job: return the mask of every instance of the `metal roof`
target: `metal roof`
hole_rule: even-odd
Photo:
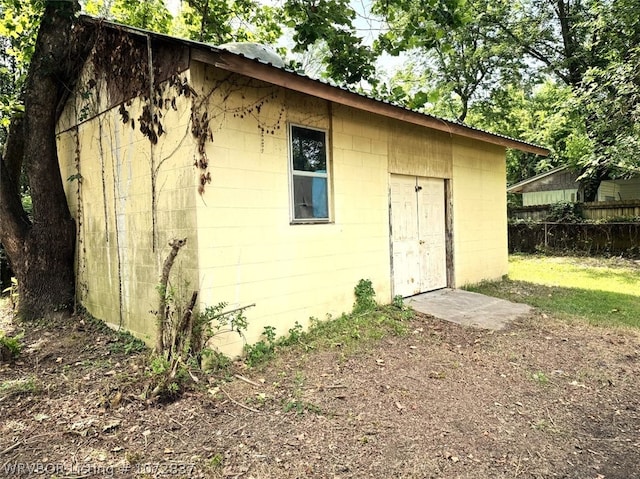
[[[444,132],[544,156],[549,155],[549,150],[541,146],[470,126],[454,120],[445,119],[413,110],[401,105],[378,99],[360,92],[319,79],[315,79],[285,67],[278,67],[259,59],[249,58],[239,53],[234,53],[206,43],[175,37],[121,24],[82,14],[81,19],[88,23],[99,24],[134,34],[191,47],[191,59],[210,64],[218,68],[270,83],[358,109]]]

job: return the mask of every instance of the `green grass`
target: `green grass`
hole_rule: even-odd
[[[32,377],[23,377],[25,378],[11,380],[7,380],[0,382],[0,395],[12,395],[34,393],[38,391],[38,387],[34,378]]]
[[[371,341],[378,340],[388,336],[401,336],[407,333],[408,329],[407,320],[412,317],[412,311],[405,307],[401,308],[391,305],[377,307],[372,310],[359,313],[344,314],[336,318],[332,318],[322,321],[312,318],[311,325],[308,332],[306,332],[300,342],[306,349],[329,349],[338,347],[346,351],[352,351]]]
[[[615,260],[573,257],[557,257],[512,255],[509,262],[509,279],[516,281],[522,281],[549,286],[576,288],[588,290],[601,291],[640,296],[640,268],[625,267]]]
[[[640,329],[640,269],[632,263],[624,263],[614,259],[597,259],[591,258],[515,255],[509,258],[509,278],[499,282],[489,282],[469,287],[469,290],[518,302],[526,303],[564,319],[579,319],[598,325],[634,327]]]
[[[394,300],[393,304],[383,306],[375,305],[372,309],[356,310],[359,312],[345,313],[336,318],[329,316],[323,322],[315,318],[310,318],[310,326],[305,332],[299,324],[290,329],[288,334],[276,339],[274,331],[268,331],[263,335],[263,339],[251,345],[245,346],[245,363],[251,367],[264,365],[273,359],[280,353],[286,351],[298,350],[302,351],[340,349],[343,355],[353,354],[372,342],[386,337],[401,336],[407,334],[409,330],[408,322],[413,316],[413,310],[402,304],[400,300]],[[273,328],[264,328],[268,330]]]

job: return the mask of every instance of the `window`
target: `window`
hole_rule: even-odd
[[[291,152],[291,183],[292,217],[293,221],[329,221],[329,204],[328,197],[329,193],[326,133],[325,131],[291,125],[290,130]]]

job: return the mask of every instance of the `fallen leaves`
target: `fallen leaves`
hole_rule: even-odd
[[[111,432],[113,431],[120,426],[121,422],[120,420],[112,420],[105,424],[102,428],[102,432]]]

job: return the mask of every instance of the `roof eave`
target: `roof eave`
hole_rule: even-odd
[[[442,119],[369,97],[335,86],[256,60],[223,50],[207,44],[170,36],[120,24],[89,16],[83,15],[84,21],[109,25],[130,33],[172,42],[191,47],[191,59],[212,65],[218,68],[310,95],[350,107],[413,124],[456,135],[547,157],[551,151],[543,147],[504,136],[491,133],[448,120]]]
[[[451,135],[456,135],[539,155],[545,156],[549,155],[549,150],[539,146],[479,130],[439,118],[417,112],[395,105],[377,100],[303,76],[251,59],[211,47],[211,49],[199,48],[193,48],[191,56],[193,60],[209,64],[218,68],[320,98],[340,104],[387,117],[445,132]]]

